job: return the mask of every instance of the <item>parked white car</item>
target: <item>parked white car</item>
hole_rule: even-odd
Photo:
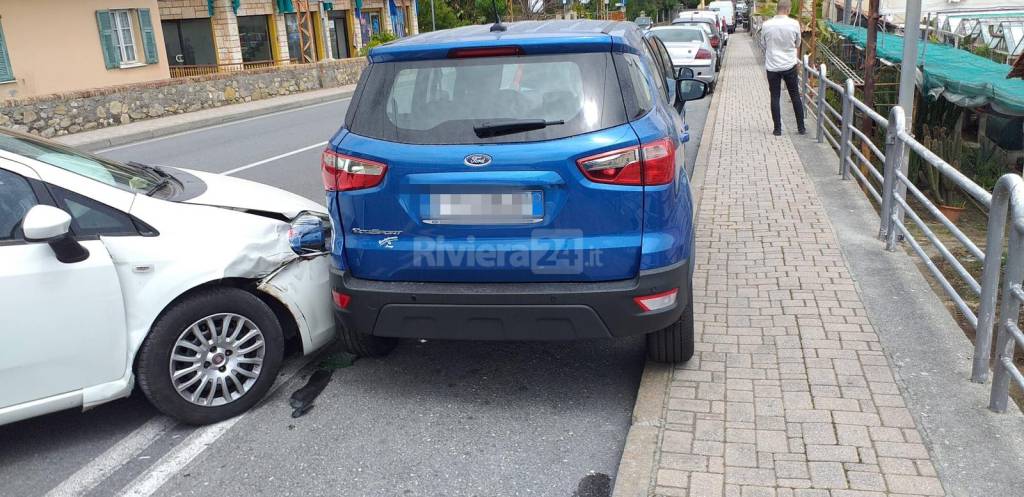
[[[296,195],[246,180],[176,168],[117,163],[28,135],[0,130],[0,424],[73,407],[87,408],[131,394],[135,383],[159,410],[187,423],[206,424],[237,415],[254,405],[270,389],[281,364],[286,341],[293,338],[307,355],[331,340],[334,332],[327,254],[331,236],[325,207]]]
[[[651,33],[662,41],[669,53],[675,72],[684,67],[692,69],[694,78],[707,84],[709,93],[715,90],[717,82],[717,76],[716,71],[718,55],[711,45],[709,36],[705,30],[698,25],[674,24],[670,26],[660,26],[652,28]]]
[[[707,7],[710,10],[720,12],[724,17],[728,33],[734,33],[736,28],[735,9],[731,0],[717,0],[709,3]]]

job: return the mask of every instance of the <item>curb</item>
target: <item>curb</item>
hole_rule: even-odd
[[[647,361],[644,367],[629,428],[617,472],[612,497],[648,497],[655,482],[656,458],[659,448],[660,433],[665,423],[665,410],[668,400],[674,366],[667,364]],[[711,144],[714,137],[714,127],[720,102],[721,78],[716,84],[716,89],[709,107],[701,137],[701,146],[695,159],[694,173],[690,180],[693,197],[694,224],[702,197],[702,188]]]
[[[78,140],[79,136],[74,134],[56,138],[57,142],[91,152],[106,148],[115,147],[149,139],[160,138],[179,133],[279,112],[327,102],[350,98],[354,92],[350,89],[343,91],[301,99],[290,99],[289,101],[250,109],[230,109],[230,105],[222,107],[223,111],[212,115],[190,120],[188,119],[153,128],[134,130],[102,138],[90,139],[86,138]],[[171,119],[181,116],[186,117],[188,113],[167,117]],[[156,120],[146,120],[139,123],[149,124]]]

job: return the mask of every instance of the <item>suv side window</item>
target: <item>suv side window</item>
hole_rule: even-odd
[[[621,59],[617,59],[620,84],[623,90],[624,99],[630,120],[638,118],[648,113],[653,107],[653,95],[643,69],[640,57],[630,53],[621,54]]]
[[[72,215],[74,233],[78,236],[95,236],[138,235],[139,233],[130,217],[126,214],[96,201],[62,188],[50,185],[50,189],[59,207]]]
[[[21,176],[0,168],[0,243],[22,241],[24,237],[21,224],[28,211],[39,202],[29,182]]]
[[[655,36],[652,40],[654,43],[657,53],[660,57],[664,70],[664,77],[668,80],[675,80],[675,70],[669,53],[663,42]]]
[[[658,90],[665,102],[668,102],[669,96],[664,77],[662,76],[664,72],[660,58],[652,47],[650,38],[645,38],[644,49],[645,56],[651,62],[651,68],[654,73],[652,77]]]

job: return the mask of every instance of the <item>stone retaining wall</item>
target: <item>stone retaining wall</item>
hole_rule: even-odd
[[[50,137],[59,136],[147,119],[312,90],[355,84],[366,65],[366,58],[324,61],[313,64],[295,65],[174,79],[9,100],[0,103],[0,126]]]

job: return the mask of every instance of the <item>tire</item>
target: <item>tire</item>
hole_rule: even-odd
[[[159,317],[139,349],[136,376],[140,389],[158,410],[185,423],[199,425],[221,421],[245,412],[261,400],[273,384],[281,365],[284,348],[284,339],[280,324],[271,309],[257,297],[241,289],[222,287],[200,291],[174,304]],[[194,374],[187,373],[174,380],[171,370],[180,371],[194,368]],[[185,357],[189,361],[172,361],[172,356]]]
[[[391,337],[379,337],[362,333],[339,324],[338,329],[338,333],[341,347],[346,351],[360,357],[382,357],[388,355],[397,345],[398,339]]]
[[[717,85],[717,80],[709,85],[708,84],[708,89],[707,94],[712,94],[715,92]]]
[[[646,343],[648,358],[654,362],[671,363],[680,363],[688,361],[694,355],[694,324],[692,298],[691,291],[687,305],[678,321],[665,328],[646,335]]]

